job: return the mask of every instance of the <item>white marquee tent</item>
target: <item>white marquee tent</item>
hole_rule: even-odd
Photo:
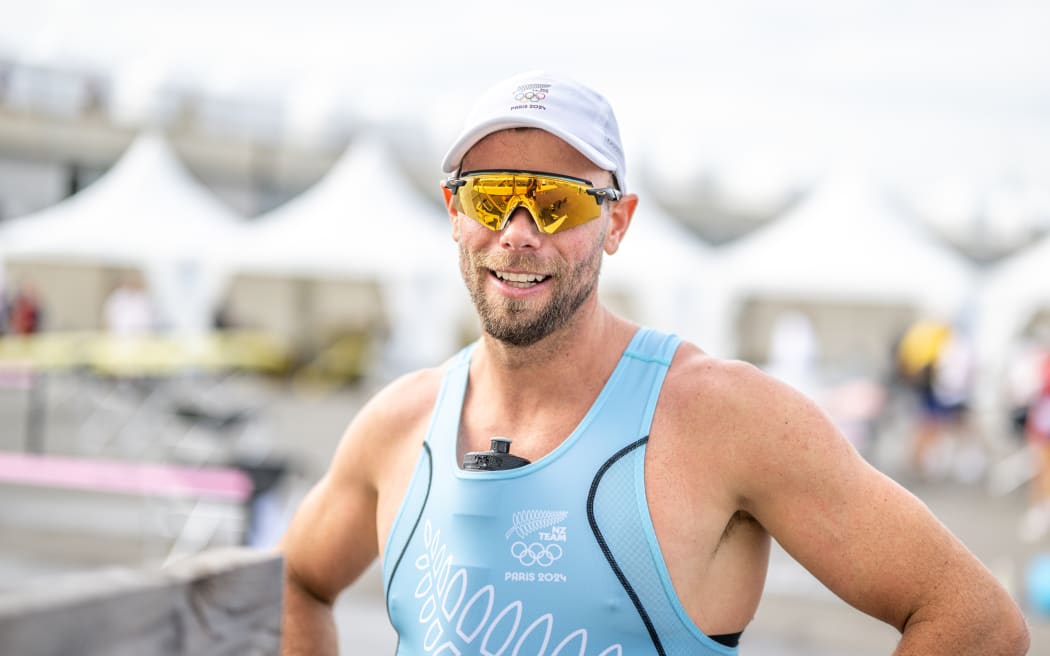
[[[394,372],[438,362],[452,354],[456,341],[456,313],[466,296],[459,281],[456,249],[439,203],[428,204],[404,177],[386,145],[377,136],[365,134],[353,140],[347,151],[316,185],[284,205],[256,219],[229,260],[235,273],[229,296],[235,303],[239,285],[244,290],[249,279],[288,282],[361,281],[377,284],[391,334],[383,354],[384,364]],[[312,302],[293,292],[287,298],[291,310],[276,309],[276,314],[301,311]],[[347,303],[344,290],[330,295],[328,305]],[[242,317],[248,309],[242,302],[233,312]],[[311,293],[316,304],[318,295],[316,285]],[[317,315],[316,306],[304,310]]]
[[[974,276],[973,267],[948,247],[937,242],[890,209],[859,177],[845,176],[828,179],[816,188],[800,205],[766,227],[728,247],[720,256],[718,274],[728,287],[727,317],[735,317],[748,298],[802,299],[814,303],[865,303],[876,306],[913,308],[917,314],[954,320],[970,299]]]
[[[151,132],[138,137],[114,166],[86,189],[47,209],[12,220],[0,230],[0,250],[7,265],[20,270],[25,266],[51,283],[43,291],[55,328],[88,328],[97,325],[100,308],[115,276],[92,276],[89,272],[107,268],[138,270],[143,276],[156,306],[160,329],[175,333],[193,333],[209,327],[221,278],[220,252],[236,237],[241,226],[235,214],[223,205],[183,167],[163,137]],[[47,267],[65,269],[63,284],[46,272]],[[80,317],[65,312],[65,301],[81,307]],[[95,281],[90,289],[78,284],[89,278]]]
[[[714,290],[708,275],[711,250],[705,243],[660,208],[652,194],[632,186],[631,192],[638,193],[640,201],[631,225],[617,252],[604,260],[601,288],[605,291],[621,292],[627,296],[636,313],[637,320],[665,331],[674,332],[711,350],[716,350],[710,341],[714,337],[713,322],[716,318],[710,307]]]

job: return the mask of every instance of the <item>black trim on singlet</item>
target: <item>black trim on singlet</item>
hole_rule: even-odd
[[[386,587],[385,606],[388,617],[392,624],[392,618],[390,617],[389,596],[393,581],[399,566],[404,556],[418,526],[428,501],[433,479],[433,457],[428,443],[423,442],[423,451],[427,457],[428,469],[427,487],[421,507],[412,528],[392,569]]]
[[[647,443],[650,436],[646,436],[623,448],[612,456],[600,467],[591,484],[586,504],[588,520],[593,533],[607,561],[634,605],[648,632],[655,648],[660,656],[667,656],[651,619],[645,610],[636,592],[627,580],[622,570],[616,561],[606,541],[598,528],[594,513],[594,501],[600,480],[612,465],[633,450]],[[738,646],[742,632],[706,636],[723,645],[733,648]]]
[[[659,656],[667,656],[652,621],[642,604],[640,599],[616,561],[605,539],[598,528],[594,512],[594,502],[598,485],[602,477],[614,463],[630,452],[648,441],[648,436],[646,436],[623,448],[612,456],[600,467],[592,481],[588,495],[586,507],[589,524],[601,550],[617,578],[635,607],[648,632],[654,647]]]
[[[742,632],[736,632],[736,633],[713,635],[707,636],[717,642],[726,646],[736,648],[739,644],[739,640],[742,635]]]

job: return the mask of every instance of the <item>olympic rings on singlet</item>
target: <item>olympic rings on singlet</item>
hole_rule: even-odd
[[[536,542],[529,544],[519,541],[511,544],[511,555],[517,559],[524,566],[538,565],[542,567],[548,567],[563,556],[563,550],[561,546],[557,544],[547,544]]]

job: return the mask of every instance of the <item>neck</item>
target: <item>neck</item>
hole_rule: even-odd
[[[579,309],[575,317],[562,328],[534,344],[524,347],[509,345],[485,334],[475,354],[472,378],[491,394],[512,396],[517,407],[528,408],[532,398],[538,403],[565,395],[584,392],[595,384],[602,384],[631,338],[636,326],[614,315],[593,298]]]

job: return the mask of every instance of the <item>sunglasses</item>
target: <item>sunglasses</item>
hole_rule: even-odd
[[[613,187],[595,188],[591,182],[578,178],[528,171],[483,171],[465,172],[444,181],[443,185],[453,193],[453,208],[493,231],[501,231],[517,207],[524,207],[531,215],[539,230],[547,234],[552,234],[575,227],[600,217],[603,202],[620,200],[622,193]]]

